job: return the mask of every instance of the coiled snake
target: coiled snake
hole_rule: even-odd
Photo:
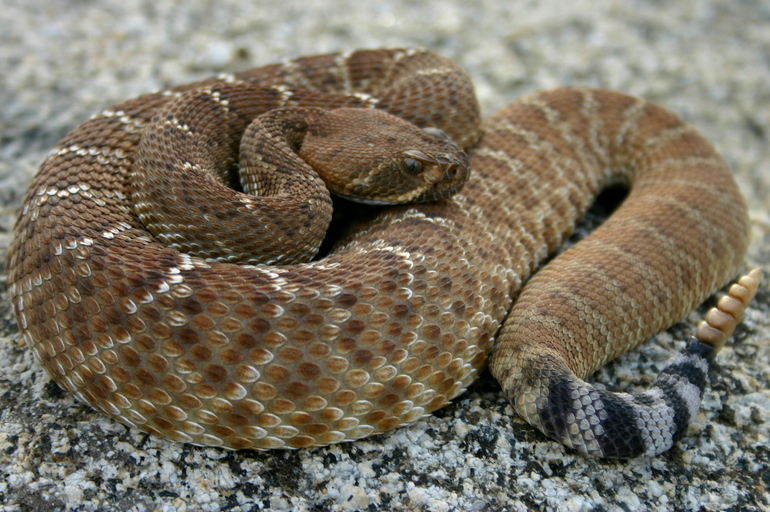
[[[742,279],[699,331],[699,338],[667,368],[649,392],[635,397],[599,392],[579,379],[682,317],[739,271],[747,244],[747,207],[722,159],[694,129],[661,107],[611,91],[567,88],[530,95],[502,109],[478,128],[479,111],[469,79],[452,61],[415,50],[375,50],[304,58],[146,95],[105,110],[70,133],[47,157],[24,199],[9,254],[9,288],[21,332],[55,380],[88,404],[128,425],[178,441],[231,448],[307,447],[356,439],[407,424],[443,406],[466,389],[487,363],[524,418],[547,434],[589,454],[620,458],[668,450],[697,410],[709,360],[730,333],[756,287],[758,272]],[[317,187],[322,169],[342,170],[350,181],[329,184],[343,197],[373,190],[364,202],[435,201],[389,207],[352,225],[327,256],[310,262],[332,214],[329,194]],[[600,229],[546,265],[521,289],[540,262],[557,248],[602,189],[615,183],[631,186],[627,199]],[[363,108],[383,110],[417,125],[391,129],[392,116],[356,114]],[[470,178],[467,158],[447,137],[470,152]],[[361,125],[362,131],[346,135],[347,125]],[[247,131],[237,164],[238,137]],[[395,184],[386,185],[384,176],[396,174]],[[316,168],[297,161],[296,151]]]

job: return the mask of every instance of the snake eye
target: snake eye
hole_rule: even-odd
[[[419,175],[422,171],[422,163],[414,159],[410,158],[405,158],[402,162],[402,170],[407,174],[414,176]]]

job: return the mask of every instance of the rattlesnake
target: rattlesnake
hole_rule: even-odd
[[[24,200],[9,253],[9,288],[22,335],[56,381],[88,404],[126,424],[177,441],[231,448],[299,448],[356,439],[407,424],[447,404],[477,378],[491,356],[491,370],[527,421],[570,446],[594,455],[622,458],[667,450],[697,409],[710,357],[721,347],[756,287],[757,273],[743,279],[699,332],[704,343],[694,341],[646,394],[635,398],[596,391],[579,379],[679,319],[738,272],[747,247],[747,207],[721,158],[693,128],[659,106],[615,92],[570,87],[534,94],[503,108],[477,129],[479,112],[468,77],[450,60],[418,50],[376,50],[309,57],[173,88],[121,103],[94,116],[63,139],[44,162]],[[297,227],[288,208],[262,212],[262,199],[221,192],[202,168],[210,159],[223,182],[263,193],[273,185],[234,182],[236,144],[229,138],[263,110],[296,105],[327,108],[372,107],[403,117],[437,140],[445,134],[470,153],[471,176],[460,193],[440,201],[383,208],[351,226],[327,256],[307,263],[288,263],[280,256],[250,257],[262,247],[290,238],[299,244],[300,259],[313,254],[320,239],[304,220]],[[540,263],[560,245],[601,189],[613,184],[630,185],[629,197],[598,231],[551,261],[521,288]],[[413,171],[421,159],[445,178],[467,179],[463,156],[452,156],[450,164],[430,160],[420,148],[410,148],[397,162]],[[331,212],[327,195],[295,201],[326,224]],[[140,164],[171,172],[147,177],[135,169]],[[302,148],[302,136],[293,136],[281,151]],[[252,234],[244,216],[268,231]],[[172,202],[164,203],[155,195],[162,186]],[[277,191],[278,196],[293,200],[296,192]],[[227,238],[236,239],[237,248],[223,248]],[[317,182],[312,170],[299,181]]]

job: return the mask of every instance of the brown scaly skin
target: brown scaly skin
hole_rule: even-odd
[[[639,99],[604,90],[560,89],[527,97],[501,110],[484,123],[478,144],[478,109],[469,79],[452,62],[429,53],[410,50],[378,50],[310,57],[139,97],[106,110],[68,135],[45,161],[27,193],[9,254],[9,283],[20,330],[53,378],[81,399],[126,424],[173,440],[232,448],[308,447],[356,439],[404,425],[447,404],[473,382],[491,355],[491,369],[527,420],[569,445],[598,456],[630,456],[661,452],[679,435],[704,371],[702,342],[662,374],[662,382],[636,403],[620,396],[598,396],[579,379],[679,319],[737,273],[747,246],[747,207],[722,160],[702,137],[672,113]],[[268,230],[248,239],[239,223],[242,212],[213,192],[211,174],[189,187],[188,176],[155,178],[178,199],[175,207],[150,208],[157,186],[142,187],[137,163],[197,171],[197,161],[150,138],[181,142],[189,131],[203,161],[212,147],[234,156],[237,144],[225,136],[243,129],[261,110],[283,106],[376,107],[428,129],[437,128],[470,152],[472,175],[460,193],[443,201],[385,208],[375,219],[353,226],[327,257],[309,263],[251,266],[228,263],[278,240],[292,237],[308,255],[320,238],[308,224],[292,224],[293,213],[283,206],[257,214]],[[562,242],[602,188],[618,182],[630,185],[630,194],[618,211],[594,234],[544,267],[521,289],[538,264]],[[156,133],[145,129],[155,115],[188,90],[195,108],[171,112]],[[228,156],[209,172],[232,184],[233,156]],[[220,116],[235,118],[236,130],[212,128],[205,120]],[[202,210],[202,221],[175,223],[169,215],[180,208],[187,215]],[[328,199],[321,193],[303,202],[328,215]],[[652,424],[635,418],[639,404],[654,408]],[[208,252],[230,237],[237,245],[218,256]],[[206,260],[160,244],[158,237],[186,251],[223,260]],[[151,236],[136,214],[162,227]],[[408,147],[410,158],[420,160],[429,151]],[[573,391],[586,392],[587,402],[574,403]],[[272,198],[248,199],[249,210]],[[176,237],[181,224],[195,237]],[[737,311],[730,302],[721,313]]]

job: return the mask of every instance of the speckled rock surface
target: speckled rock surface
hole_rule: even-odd
[[[369,47],[418,46],[432,49],[459,61],[473,76],[486,114],[524,93],[560,85],[584,84],[614,88],[660,102],[697,126],[724,154],[750,204],[753,238],[748,263],[770,271],[770,4],[761,0],[601,1],[540,0],[412,2],[250,1],[101,0],[5,0],[0,17],[0,237],[0,511],[65,510],[514,510],[661,510],[770,510],[770,288],[765,283],[736,338],[721,354],[701,411],[687,438],[661,457],[620,462],[591,461],[545,439],[517,418],[489,375],[453,404],[415,425],[364,441],[316,450],[236,453],[168,443],[131,431],[83,406],[51,382],[18,337],[7,297],[4,263],[15,213],[28,182],[51,145],[91,114],[114,103],[160,87],[305,54]],[[632,391],[650,383],[670,354],[680,348],[705,306],[682,323],[597,373],[596,383]]]

